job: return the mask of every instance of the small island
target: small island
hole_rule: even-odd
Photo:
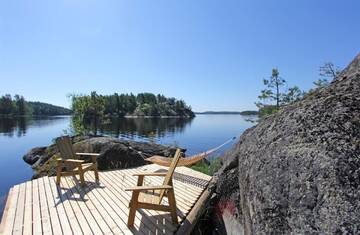
[[[121,94],[115,93],[111,95],[98,95],[95,91],[88,95],[72,95],[72,104],[71,106],[75,116],[81,117],[81,119],[90,119],[106,117],[167,117],[190,118],[195,116],[190,106],[185,103],[185,101],[176,99],[172,97],[170,98],[160,94],[156,95],[151,93],[140,93],[136,95],[132,94]]]

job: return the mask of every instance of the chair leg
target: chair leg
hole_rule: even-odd
[[[138,204],[139,191],[133,191],[132,193],[132,197],[129,204],[130,210],[129,209],[128,224],[127,222],[128,227],[133,227],[134,223],[134,221]],[[144,176],[140,175],[142,176],[138,176],[137,186],[142,186],[144,180]]]
[[[174,191],[173,189],[172,189],[168,191],[167,194],[169,202],[170,210],[171,215],[173,223],[176,224],[178,224],[178,221],[176,209],[176,203]]]
[[[56,178],[56,184],[59,185],[60,185],[61,175],[61,165],[62,164],[58,163],[56,169],[57,173]]]
[[[134,225],[134,221],[136,213],[138,201],[139,192],[133,192],[131,200],[129,206],[130,207],[128,219],[128,224],[127,222],[128,227],[133,227]]]
[[[79,174],[80,178],[81,186],[85,186],[84,172],[81,165],[79,165],[78,169],[79,167]]]
[[[82,173],[84,172],[80,173],[79,177],[80,175],[80,178],[81,186],[85,186],[85,184],[84,173]]]
[[[99,182],[99,174],[97,169],[94,169],[94,171],[96,182]]]

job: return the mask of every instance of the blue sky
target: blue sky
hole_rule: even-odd
[[[37,100],[64,106],[70,106],[66,95],[72,93],[88,93],[93,90],[103,94],[130,92],[153,92],[184,99],[195,111],[214,110],[237,110],[254,109],[257,97],[262,87],[262,79],[269,76],[273,67],[278,67],[282,76],[287,80],[289,86],[298,85],[302,89],[307,90],[312,87],[312,82],[318,78],[318,67],[328,60],[342,67],[347,65],[360,50],[360,32],[359,28],[360,16],[360,1],[356,0],[333,1],[329,0],[305,0],[301,1],[281,0],[267,1],[215,0],[142,0],[104,0],[28,1],[0,0],[0,93],[22,94],[29,100]]]

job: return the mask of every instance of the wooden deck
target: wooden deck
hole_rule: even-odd
[[[123,190],[127,187],[135,186],[137,177],[131,175],[140,171],[160,172],[168,169],[153,164],[144,166],[138,168],[100,172],[100,184],[94,183],[94,175],[91,171],[85,174],[86,187],[81,188],[77,179],[73,177],[62,177],[61,186],[56,186],[54,177],[44,177],[17,185],[10,189],[0,228],[0,234],[122,234],[173,234],[179,226],[172,225],[170,213],[142,209],[137,211],[135,221],[135,227],[130,229],[126,225],[129,211],[128,207],[131,193]],[[177,213],[180,221],[184,220],[211,179],[211,177],[185,167],[178,167],[175,172],[174,179],[175,196],[178,209]],[[162,184],[162,177],[145,177],[145,185]],[[167,203],[166,197],[163,203]]]

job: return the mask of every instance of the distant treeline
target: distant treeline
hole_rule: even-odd
[[[196,112],[196,114],[231,114],[248,115],[258,115],[258,111],[254,111],[248,110],[250,111],[210,111],[200,112]]]
[[[9,93],[0,97],[0,115],[44,115],[48,116],[57,115],[68,115],[72,113],[71,110],[62,107],[56,106],[50,104],[39,102],[30,102],[26,101],[24,97],[16,94],[13,98]]]
[[[247,110],[249,111],[241,111],[240,114],[243,115],[258,115],[259,112],[257,111]]]
[[[112,95],[99,95],[95,92],[93,92],[89,95],[72,95],[72,109],[75,115],[85,119],[100,118],[104,116],[115,116],[119,117],[128,116],[162,116],[193,117],[194,114],[189,106],[182,100],[178,100],[174,98],[169,98],[159,94],[155,95],[151,93],[140,93],[136,95],[132,94],[120,94],[116,93]]]

